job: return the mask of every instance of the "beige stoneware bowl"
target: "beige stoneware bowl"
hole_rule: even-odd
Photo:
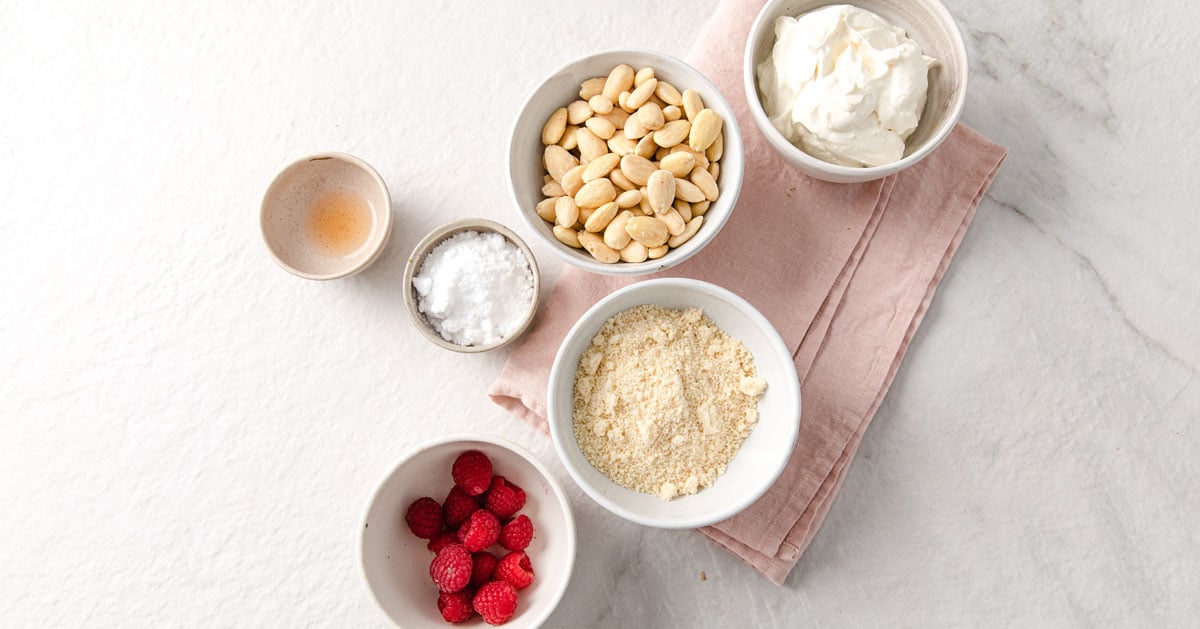
[[[392,227],[392,212],[390,196],[386,184],[374,168],[359,158],[343,153],[322,153],[303,158],[291,164],[278,174],[265,193],[260,210],[260,227],[263,239],[272,257],[281,267],[299,277],[315,280],[329,280],[352,275],[366,268],[377,259],[389,240]],[[368,208],[371,224],[365,242],[347,255],[337,255],[322,250],[307,232],[306,223],[316,202],[326,195],[338,192],[348,192],[361,198]]]
[[[507,346],[526,332],[534,319],[540,300],[540,274],[533,252],[517,234],[503,225],[486,219],[464,219],[441,226],[426,235],[416,246],[407,261],[404,276],[404,297],[407,310],[413,325],[428,339],[436,345],[448,350],[465,353],[479,353]],[[420,270],[425,258],[434,247],[455,235],[464,231],[489,232],[499,233],[518,247],[528,261],[533,280],[533,297],[527,316],[513,333],[496,343],[488,345],[459,345],[441,337],[418,307],[418,296],[412,280]]]
[[[441,502],[452,486],[451,466],[458,454],[471,449],[480,450],[493,461],[495,472],[511,480],[526,492],[527,503],[520,513],[530,516],[536,530],[527,551],[536,577],[531,585],[520,592],[516,614],[503,626],[519,629],[541,626],[556,607],[569,583],[576,556],[576,531],[571,507],[563,491],[548,469],[532,454],[508,440],[484,435],[463,435],[436,439],[409,452],[382,478],[373,493],[358,528],[358,552],[363,580],[374,602],[392,623],[410,629],[447,627],[436,606],[437,588],[430,580],[428,568],[433,555],[426,547],[428,541],[414,537],[403,519],[408,506],[419,497],[430,496]],[[478,616],[460,626],[487,627]]]
[[[812,156],[790,142],[774,127],[763,108],[756,75],[757,66],[769,57],[775,42],[774,22],[781,16],[796,17],[825,6],[846,3],[833,0],[771,0],[763,7],[752,26],[745,46],[744,67],[744,86],[751,116],[771,146],[791,165],[813,178],[839,183],[852,183],[876,180],[901,171],[926,157],[949,135],[959,120],[965,101],[968,72],[967,53],[960,31],[952,15],[938,0],[856,0],[850,4],[879,15],[891,23],[904,29],[925,53],[938,61],[930,70],[927,101],[917,128],[907,140],[902,160],[882,166],[861,168],[829,163]]]

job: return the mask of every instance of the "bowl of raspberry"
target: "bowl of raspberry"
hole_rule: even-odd
[[[573,515],[563,490],[543,464],[523,448],[500,438],[478,435],[446,437],[420,446],[403,457],[380,481],[370,500],[359,528],[359,559],[366,588],[381,611],[396,625],[408,628],[441,627],[448,624],[540,627],[564,594],[574,565],[576,540]]]

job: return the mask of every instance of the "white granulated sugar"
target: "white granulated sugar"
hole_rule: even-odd
[[[533,278],[529,262],[520,249],[500,234],[491,232],[464,231],[440,243],[429,252],[412,283],[418,295],[418,310],[425,315],[439,335],[448,341],[465,346],[493,344],[514,333],[527,315],[534,297]]]
[[[766,382],[757,375],[752,356],[744,344],[722,331],[698,308],[680,310],[645,304],[621,312],[607,320],[582,354],[575,375],[573,418],[575,436],[583,454],[596,469],[621,486],[669,500],[680,495],[692,494],[712,484],[723,473],[758,420],[757,401],[766,391]]]

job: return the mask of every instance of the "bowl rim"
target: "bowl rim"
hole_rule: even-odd
[[[659,51],[637,48],[616,48],[592,52],[573,59],[545,75],[529,92],[510,126],[508,143],[505,149],[505,163],[510,197],[522,219],[556,256],[571,266],[602,275],[632,277],[652,274],[681,264],[704,249],[724,227],[733,213],[740,195],[745,173],[744,141],[734,108],[723,93],[704,73],[680,58]],[[567,71],[571,67],[602,55],[629,53],[644,55],[678,64],[687,70],[705,87],[715,94],[729,115],[723,115],[724,151],[728,154],[732,148],[741,156],[736,162],[736,168],[727,169],[723,159],[721,163],[721,196],[712,204],[728,203],[728,211],[715,214],[710,207],[701,230],[703,237],[698,246],[683,256],[673,256],[674,249],[661,258],[637,263],[620,262],[613,264],[605,264],[589,259],[582,259],[570,254],[567,247],[552,237],[548,238],[539,229],[543,221],[524,207],[516,189],[513,162],[514,147],[517,137],[517,128],[528,112],[536,94],[552,78]],[[713,221],[707,220],[711,213],[717,218]],[[700,233],[692,239],[702,238]]]
[[[543,463],[528,450],[512,441],[494,435],[458,433],[432,439],[409,449],[378,479],[359,518],[356,534],[356,551],[360,579],[371,600],[382,615],[395,626],[401,627],[386,611],[376,595],[365,570],[365,532],[369,514],[385,484],[404,465],[416,456],[432,448],[456,442],[483,442],[506,449],[526,460],[541,474],[557,499],[566,523],[566,556],[565,577],[553,593],[545,610],[530,622],[530,626],[537,627],[543,624],[558,606],[572,578],[577,552],[577,538],[575,518],[569,501],[561,486]]]
[[[356,274],[373,264],[380,256],[390,240],[393,224],[393,203],[386,183],[376,169],[364,160],[348,153],[338,152],[321,152],[302,157],[293,161],[278,171],[272,180],[262,198],[259,209],[259,225],[260,237],[272,259],[282,268],[292,274],[308,280],[323,281],[338,279]],[[268,200],[274,196],[278,186],[282,185],[281,178],[283,174],[307,162],[325,160],[329,159],[339,160],[363,170],[374,182],[386,201],[386,207],[382,209],[382,235],[372,251],[360,261],[344,269],[326,274],[310,273],[289,265],[278,255],[267,236]]]
[[[916,150],[894,162],[872,167],[854,167],[831,163],[812,156],[787,140],[775,127],[767,116],[757,89],[754,42],[759,39],[762,32],[774,18],[769,16],[781,5],[791,0],[768,0],[754,20],[744,45],[743,64],[743,85],[751,117],[770,145],[791,161],[799,162],[807,172],[816,178],[837,183],[850,182],[856,183],[876,180],[904,170],[925,158],[945,140],[957,125],[965,105],[969,74],[969,56],[958,23],[940,0],[916,0],[935,14],[940,22],[950,25],[951,46],[963,59],[960,88],[948,111],[943,125]],[[840,4],[835,0],[831,0],[825,6]]]
[[[587,495],[607,510],[627,520],[646,526],[669,529],[698,528],[725,520],[743,511],[765,494],[776,482],[790,460],[799,434],[802,406],[799,378],[793,361],[785,360],[783,380],[787,384],[785,392],[794,401],[795,416],[789,423],[787,456],[783,457],[776,469],[748,492],[725,507],[705,516],[686,519],[677,518],[665,519],[640,515],[627,509],[609,498],[584,479],[567,455],[564,439],[573,438],[573,428],[570,435],[556,420],[554,410],[558,405],[555,383],[563,376],[565,353],[569,342],[579,335],[583,327],[612,302],[631,292],[649,291],[662,286],[675,286],[716,295],[731,302],[768,336],[769,342],[785,355],[792,355],[779,333],[766,317],[746,300],[732,291],[712,283],[697,279],[672,277],[651,279],[631,284],[605,296],[580,316],[561,342],[553,362],[547,389],[547,420],[556,451],[564,467],[575,482]],[[572,378],[575,366],[570,365],[570,373]]]
[[[520,236],[506,226],[492,220],[480,218],[466,218],[444,224],[431,231],[417,243],[407,259],[403,279],[405,305],[411,322],[428,340],[445,349],[462,353],[480,353],[506,346],[522,336],[529,328],[536,316],[540,303],[540,271],[532,251]],[[454,343],[441,337],[420,311],[412,282],[425,258],[433,247],[457,233],[472,230],[499,233],[520,250],[528,262],[533,278],[533,298],[525,317],[513,333],[492,344],[467,346]]]

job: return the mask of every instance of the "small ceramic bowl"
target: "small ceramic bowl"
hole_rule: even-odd
[[[663,528],[694,528],[715,523],[741,512],[766,492],[779,476],[791,456],[799,428],[801,410],[799,382],[791,353],[769,321],[745,300],[730,291],[706,282],[679,277],[642,281],[612,293],[591,307],[568,332],[553,362],[548,389],[548,419],[554,444],[568,472],[586,493],[610,512],[639,524]],[[759,420],[716,483],[694,494],[667,501],[620,486],[595,469],[580,450],[574,434],[573,415],[574,379],[580,356],[602,325],[612,316],[633,306],[652,304],[674,308],[699,307],[720,329],[744,343],[753,356],[758,375],[767,381],[768,389],[758,404]]]
[[[903,158],[894,163],[873,167],[854,167],[832,164],[810,155],[787,140],[772,124],[763,107],[757,83],[757,66],[770,57],[776,38],[773,25],[780,16],[796,17],[825,6],[845,3],[834,0],[770,0],[761,10],[752,26],[745,46],[744,69],[744,87],[752,118],[771,146],[791,165],[813,178],[839,183],[852,183],[876,180],[901,171],[918,162],[934,150],[950,133],[958,121],[964,106],[968,74],[967,53],[960,31],[952,15],[938,0],[863,0],[852,3],[857,7],[877,14],[892,24],[901,27],[920,47],[923,53],[936,59],[937,63],[929,71],[929,87],[926,104],[917,127],[907,140]]]
[[[568,64],[547,77],[528,98],[514,124],[507,156],[510,190],[520,214],[539,239],[565,262],[593,273],[611,275],[634,276],[649,274],[677,265],[700,251],[719,233],[732,213],[742,186],[744,157],[742,138],[734,111],[719,90],[698,70],[678,59],[661,53],[641,50],[616,50],[589,55]],[[590,78],[608,75],[612,68],[622,63],[637,69],[652,66],[657,77],[668,81],[681,91],[692,88],[700,94],[705,106],[714,110],[723,118],[724,147],[718,182],[721,196],[709,208],[700,229],[692,239],[658,259],[635,263],[602,264],[585,251],[568,247],[557,240],[550,226],[535,213],[535,206],[545,198],[541,191],[545,172],[542,161],[544,146],[541,141],[541,128],[555,110],[579,98],[580,83]]]
[[[419,497],[429,496],[441,503],[453,485],[451,466],[458,455],[469,450],[480,450],[492,460],[495,471],[526,491],[526,503],[519,513],[530,516],[536,532],[527,551],[536,577],[531,585],[520,591],[517,612],[505,626],[513,629],[535,627],[543,623],[559,602],[569,583],[576,555],[576,537],[573,513],[562,489],[545,466],[523,448],[496,436],[448,436],[425,444],[406,454],[375,488],[358,529],[358,550],[363,579],[371,596],[385,616],[395,624],[410,629],[446,627],[437,607],[438,589],[430,579],[428,568],[434,555],[427,549],[427,540],[414,537],[404,521],[408,506]],[[486,626],[477,615],[467,626]]]
[[[533,253],[524,241],[514,232],[501,224],[485,219],[464,219],[441,226],[431,232],[417,244],[407,262],[404,277],[404,294],[406,307],[414,326],[433,343],[448,350],[466,353],[484,352],[506,346],[521,336],[530,326],[535,316],[540,300],[540,273]],[[429,252],[439,244],[455,235],[467,231],[499,233],[519,248],[527,260],[533,279],[533,298],[526,316],[513,333],[495,343],[486,345],[462,345],[446,340],[435,330],[425,314],[420,311],[417,292],[413,284],[413,279],[420,270]]]
[[[329,280],[348,276],[363,270],[376,260],[388,242],[392,226],[391,200],[385,182],[371,166],[359,158],[343,153],[323,153],[303,158],[291,164],[276,176],[263,198],[260,213],[260,227],[263,239],[275,261],[286,270],[300,277],[315,280]],[[318,203],[331,195],[356,198],[365,206],[362,229],[365,235],[361,244],[346,252],[336,252],[323,247],[310,232],[309,222]]]

